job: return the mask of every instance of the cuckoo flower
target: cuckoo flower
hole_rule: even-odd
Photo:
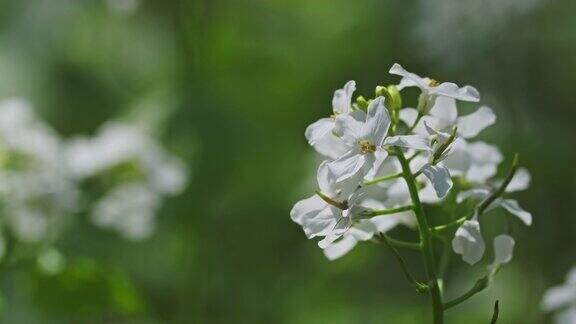
[[[388,112],[384,106],[384,97],[378,97],[369,104],[366,115],[363,113],[356,116],[346,115],[340,116],[336,121],[336,128],[347,148],[347,152],[335,160],[328,163],[329,170],[336,176],[336,183],[353,177],[360,174],[364,177],[369,178],[373,178],[376,173],[388,154],[382,147],[390,125],[390,120]]]
[[[346,115],[352,113],[352,98],[353,94],[356,89],[356,85],[355,81],[348,81],[343,88],[335,91],[332,101],[332,106],[334,115],[328,118],[323,118],[319,120],[307,127],[305,134],[309,144],[315,148],[317,152],[329,158],[334,159],[347,152],[347,147],[333,132],[337,116],[342,115]]]
[[[361,199],[363,194],[363,190],[356,190],[358,179],[350,179],[352,181],[336,182],[336,177],[330,170],[328,166],[328,162],[325,161],[319,166],[317,178],[318,184],[320,190],[314,195],[295,204],[290,214],[293,221],[302,226],[305,233],[308,238],[321,237],[325,238],[319,242],[319,247],[324,248],[343,235],[351,226],[354,215],[364,212],[366,208],[359,206],[358,203]]]

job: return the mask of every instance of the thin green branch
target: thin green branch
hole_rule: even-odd
[[[375,216],[384,215],[390,215],[395,214],[406,211],[413,210],[414,206],[412,205],[406,205],[408,206],[404,206],[393,208],[381,210],[372,210],[361,213],[360,216],[362,218],[367,218]]]
[[[498,319],[499,313],[499,302],[497,299],[494,306],[494,310],[491,322],[491,324],[496,324]]]
[[[421,119],[424,115],[424,114],[419,111],[418,110],[418,114],[413,125],[408,129],[407,134],[408,134],[412,133],[419,123]]]
[[[465,301],[476,294],[482,291],[489,286],[490,278],[489,276],[485,276],[478,280],[477,281],[473,287],[468,291],[459,297],[456,298],[451,301],[448,302],[443,305],[443,309],[446,310],[459,304]]]
[[[390,245],[400,248],[405,248],[414,250],[421,251],[422,247],[421,243],[402,241],[404,240],[395,239],[383,233],[381,233],[379,237],[381,237],[384,242]]]
[[[427,285],[416,280],[414,276],[409,271],[405,261],[399,252],[392,244],[390,240],[383,234],[381,234],[380,237],[385,244],[392,250],[400,265],[406,278],[410,283],[416,290],[417,292],[421,293],[429,289],[428,285]]]
[[[344,210],[348,209],[348,205],[345,203],[337,201],[327,196],[321,192],[319,191],[315,191],[316,194],[327,203],[336,207],[340,209]]]
[[[362,184],[365,186],[367,186],[375,184],[382,182],[391,180],[396,179],[402,177],[403,174],[401,173],[395,173],[397,174],[393,174],[377,178],[374,179],[370,181],[366,181]]]
[[[510,169],[506,178],[498,188],[492,192],[492,194],[479,204],[476,209],[476,213],[473,213],[468,216],[464,216],[460,218],[455,221],[442,225],[436,226],[432,228],[432,233],[438,233],[446,231],[460,226],[467,220],[471,219],[475,214],[479,215],[483,214],[490,205],[497,199],[504,194],[507,187],[510,183],[514,176],[518,168],[518,156],[519,155],[515,154],[513,160],[512,165]]]

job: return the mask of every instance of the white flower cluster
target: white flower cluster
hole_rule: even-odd
[[[94,204],[91,216],[93,223],[100,227],[115,229],[128,239],[136,240],[148,238],[155,228],[155,216],[164,197],[176,195],[184,190],[187,180],[187,171],[182,161],[164,151],[159,143],[143,130],[133,125],[110,122],[103,126],[93,138],[79,137],[70,140],[66,148],[67,166],[76,181],[86,181],[95,186],[98,192],[103,194]]]
[[[485,128],[495,123],[496,117],[489,107],[483,106],[469,114],[459,116],[456,101],[479,102],[479,92],[472,86],[460,87],[454,83],[437,81],[408,72],[395,63],[389,73],[403,77],[397,86],[376,87],[376,98],[368,100],[361,96],[354,100],[355,82],[350,80],[342,89],[336,90],[332,101],[333,114],[314,123],[307,128],[305,134],[309,144],[326,159],[318,168],[318,190],[315,195],[296,203],[291,212],[292,220],[302,226],[308,238],[321,237],[319,245],[330,260],[344,255],[360,241],[375,239],[400,224],[412,227],[417,224],[414,212],[414,201],[407,181],[416,181],[418,203],[435,204],[445,203],[447,195],[457,187],[452,204],[470,205],[469,200],[473,199],[478,202],[468,215],[444,226],[438,226],[437,230],[457,228],[452,242],[453,250],[462,256],[463,260],[471,264],[481,260],[486,246],[480,232],[479,215],[496,207],[502,207],[521,219],[527,225],[531,225],[531,215],[520,208],[517,201],[502,197],[506,193],[526,189],[531,179],[525,169],[515,170],[506,181],[492,180],[503,157],[497,147],[480,141],[471,141]],[[498,263],[508,263],[514,241],[508,235],[500,235],[495,242]],[[421,91],[416,108],[402,108],[401,90],[408,87],[418,87]],[[406,171],[402,166],[402,158],[407,163]]]
[[[100,197],[90,208],[95,225],[118,229],[126,238],[141,239],[150,235],[154,228],[154,217],[164,197],[180,193],[186,185],[187,179],[186,168],[180,160],[164,151],[156,141],[135,126],[115,123],[106,124],[95,138],[78,138],[68,141],[62,140],[58,133],[37,117],[27,102],[19,99],[0,100],[0,258],[5,252],[7,235],[18,241],[26,243],[52,243],[71,220],[70,216],[82,211],[81,197],[96,193]]]
[[[576,267],[573,267],[569,272],[566,278],[566,282],[562,285],[556,286],[549,289],[545,294],[542,303],[542,308],[548,312],[555,312],[554,322],[558,324],[571,324],[576,323]]]
[[[18,240],[30,243],[35,243],[46,240],[53,240],[60,230],[65,220],[65,215],[75,210],[77,206],[77,192],[73,183],[67,175],[63,161],[63,143],[56,132],[36,117],[27,102],[17,99],[8,99],[0,102],[0,224],[2,228],[1,255],[4,250],[4,231],[8,231]]]

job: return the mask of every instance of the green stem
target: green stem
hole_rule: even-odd
[[[496,324],[498,319],[499,313],[499,302],[497,299],[494,306],[493,318],[492,316],[491,324]]]
[[[433,310],[434,324],[442,324],[444,315],[443,312],[442,298],[436,273],[435,259],[432,244],[430,229],[419,198],[417,185],[408,162],[400,148],[396,148],[397,157],[402,167],[403,175],[408,187],[412,202],[414,206],[414,212],[417,218],[420,236],[420,241],[422,245],[422,251],[424,258],[426,272],[428,279]]]
[[[370,181],[366,181],[362,184],[365,186],[367,186],[379,183],[380,182],[396,179],[401,177],[404,175],[401,173],[396,173],[398,174],[393,174],[377,178],[374,179]]]
[[[468,291],[461,296],[452,300],[448,302],[443,305],[444,310],[446,310],[459,304],[465,301],[474,295],[482,291],[489,286],[490,278],[489,276],[485,276],[477,281],[473,287]]]
[[[413,209],[415,207],[412,205],[406,205],[408,206],[404,206],[393,208],[381,210],[373,210],[362,213],[359,215],[363,218],[366,217],[370,217],[382,215],[388,215],[395,214]]]

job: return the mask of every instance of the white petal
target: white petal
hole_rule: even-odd
[[[427,136],[421,135],[398,135],[396,136],[388,137],[383,144],[391,146],[395,146],[420,150],[433,151],[429,144],[429,140]]]
[[[528,226],[530,226],[532,222],[532,214],[526,211],[521,208],[516,200],[508,199],[504,199],[506,200],[502,200],[501,205],[504,208],[512,214],[516,216],[521,220]]]
[[[430,115],[434,117],[437,121],[435,125],[431,125],[437,129],[442,130],[447,128],[451,128],[455,125],[458,118],[458,114],[456,104],[456,100],[452,98],[442,96],[437,98],[433,106],[430,111]]]
[[[318,246],[323,249],[324,249],[330,245],[341,237],[342,237],[343,233],[339,232],[330,232],[332,233],[328,233],[322,240],[318,242]]]
[[[337,259],[343,256],[353,249],[357,242],[352,236],[345,235],[342,239],[332,243],[324,248],[323,251],[325,255],[328,259],[332,261]]]
[[[354,114],[344,115],[340,115],[336,117],[335,125],[334,129],[334,133],[341,137],[344,142],[350,147],[356,146],[359,139],[361,139],[363,126],[366,118],[364,112],[355,112]]]
[[[487,127],[495,123],[496,117],[491,108],[486,106],[482,106],[477,110],[474,113],[458,118],[458,130],[459,134],[465,138],[471,138],[476,136],[483,130]]]
[[[473,198],[477,199],[482,200],[489,196],[490,195],[490,191],[486,189],[482,188],[478,188],[466,191],[465,191],[458,193],[456,201],[459,203],[469,198]]]
[[[407,71],[399,64],[395,63],[390,69],[388,73],[402,76],[403,78],[401,82],[398,86],[399,89],[402,90],[402,88],[410,86],[417,86],[424,89],[428,86],[428,81],[424,78],[423,78],[416,74]]]
[[[304,219],[312,217],[317,214],[325,208],[327,204],[319,197],[316,194],[310,197],[300,201],[295,204],[290,213],[291,218],[296,224],[302,225]]]
[[[430,93],[442,96],[445,96],[464,101],[477,102],[480,100],[480,95],[476,88],[468,85],[460,88],[456,84],[449,82],[444,82],[438,86],[429,88]]]
[[[381,168],[388,155],[387,151],[384,150],[378,147],[376,151],[371,155],[367,155],[367,157],[370,156],[370,162],[365,162],[365,167],[369,167],[366,171],[365,179],[369,181],[370,180],[374,179],[374,178]]]
[[[335,182],[335,177],[331,172],[328,166],[328,161],[323,161],[319,166],[317,172],[317,178],[318,186],[321,192],[326,195],[332,198],[336,197]]]
[[[485,249],[485,244],[480,232],[480,226],[476,218],[466,221],[459,227],[452,242],[452,246],[455,253],[461,254],[464,261],[471,265],[479,261],[483,256]]]
[[[576,285],[576,267],[575,267],[571,269],[567,276],[566,282],[569,284],[573,284]]]
[[[572,324],[576,323],[576,306],[573,306],[559,312],[554,318],[555,324]]]
[[[448,170],[445,166],[441,165],[436,165],[426,164],[421,169],[423,173],[431,182],[437,194],[438,198],[444,198],[453,185],[450,174]]]
[[[309,144],[313,146],[317,142],[327,135],[331,133],[334,128],[335,124],[335,120],[332,118],[323,118],[310,125],[306,128],[305,135],[306,139],[308,140]]]
[[[556,286],[551,288],[547,290],[544,296],[542,303],[542,308],[546,311],[551,311],[556,310],[563,307],[572,304],[576,298],[576,289],[572,286],[566,285],[564,286]]]
[[[361,154],[358,154],[353,151],[352,150],[338,159],[330,162],[328,162],[329,169],[336,178],[336,183],[353,177],[357,175],[364,165],[365,161],[365,156]]]
[[[389,115],[387,110],[384,106],[384,97],[378,97],[371,102],[367,110],[367,116],[365,124],[363,126],[361,135],[363,139],[367,139],[373,142],[376,146],[381,146],[387,133],[390,124],[390,120]]]
[[[512,259],[515,242],[511,236],[503,234],[498,236],[494,240],[494,245],[495,257],[494,264],[504,264],[508,263]]]
[[[356,89],[356,81],[348,81],[343,88],[335,91],[332,102],[333,109],[334,113],[339,114],[348,114],[351,110],[351,103],[353,94]]]
[[[424,121],[424,126],[428,135],[433,136],[431,135],[436,135],[439,142],[441,144],[445,143],[450,137],[451,136],[449,133],[438,131],[430,126],[430,124],[426,121]]]
[[[301,225],[307,237],[311,238],[319,236],[326,236],[336,232],[342,234],[346,230],[338,227],[339,222],[342,218],[342,212],[338,208],[328,205],[319,198],[311,197],[297,203],[291,212],[291,218],[297,223]],[[319,209],[318,208],[322,202],[325,208]],[[341,222],[343,226],[347,226],[347,222]],[[312,201],[316,198],[316,202]]]
[[[414,108],[405,108],[401,110],[400,109],[400,114],[399,116],[400,120],[404,122],[407,126],[412,126],[416,120],[417,118],[418,113],[416,109]]]
[[[373,223],[368,220],[360,220],[349,229],[347,233],[352,236],[359,241],[366,241],[371,239],[376,231],[377,231],[377,227]]]
[[[398,225],[400,220],[396,217],[388,215],[383,215],[381,216],[377,216],[370,219],[369,221],[373,223],[376,228],[376,231],[380,233],[384,233],[392,229]]]
[[[521,168],[516,171],[511,181],[506,188],[506,192],[514,192],[524,190],[528,188],[530,184],[531,180],[531,176],[527,169],[523,168]]]
[[[328,134],[314,143],[313,148],[320,154],[332,160],[337,158],[343,155],[348,152],[350,148],[342,139],[337,137],[333,133],[328,133]]]
[[[438,197],[437,193],[432,184],[429,180],[426,180],[426,184],[419,190],[419,197],[421,201],[421,202],[429,204],[435,204],[441,201],[442,199]]]

